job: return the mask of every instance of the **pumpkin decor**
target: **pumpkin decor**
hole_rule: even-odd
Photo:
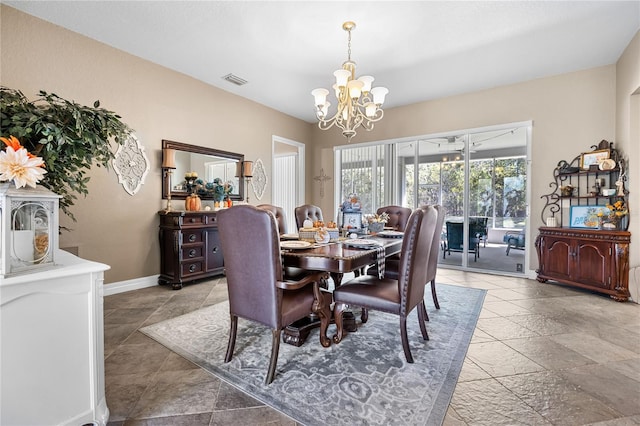
[[[199,211],[201,208],[201,201],[200,197],[196,194],[190,194],[186,199],[185,203],[185,207],[187,211]]]

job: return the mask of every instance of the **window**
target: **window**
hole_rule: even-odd
[[[389,167],[385,167],[385,162],[387,146],[383,145],[351,148],[342,148],[337,151],[338,162],[340,170],[340,178],[339,203],[349,198],[352,193],[359,197],[363,212],[373,212],[379,207],[385,205],[385,170]]]
[[[468,216],[489,217],[489,227],[524,228],[526,220],[526,160],[527,126],[494,130],[375,145],[342,147],[336,149],[337,173],[340,177],[337,204],[341,204],[350,194],[356,194],[360,199],[363,212],[372,212],[382,205],[397,204],[412,208],[426,204],[442,204],[449,216],[463,217],[465,213],[465,178],[468,178]],[[464,162],[467,153],[470,157],[468,163]],[[467,163],[470,170],[464,170]]]

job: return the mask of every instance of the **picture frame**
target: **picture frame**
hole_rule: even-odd
[[[604,149],[600,150],[596,150],[591,152],[581,154],[580,168],[583,170],[590,170],[590,166],[596,166],[596,169],[602,161],[609,159],[611,154],[610,149]]]
[[[584,205],[580,206],[570,206],[570,217],[569,226],[572,228],[587,228],[594,229],[598,228],[599,222],[598,212],[602,212],[605,216],[610,212],[606,205]]]
[[[359,212],[342,212],[343,216],[342,227],[346,229],[348,225],[350,229],[362,229],[362,213],[358,211]]]

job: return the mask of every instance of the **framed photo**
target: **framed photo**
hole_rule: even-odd
[[[588,206],[570,206],[570,221],[569,226],[573,228],[597,228],[599,223],[598,212],[602,211],[605,216],[609,213],[609,209],[604,205],[592,205]]]
[[[362,228],[362,213],[358,211],[359,212],[343,212],[343,220],[342,224],[343,228],[358,229]]]
[[[589,170],[591,165],[598,167],[601,162],[605,160],[610,158],[610,149],[605,149],[601,150],[598,150],[587,153],[583,153],[581,157],[581,169],[585,170]]]

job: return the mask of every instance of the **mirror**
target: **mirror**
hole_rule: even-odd
[[[163,199],[167,198],[170,190],[172,199],[185,199],[190,193],[195,192],[204,200],[214,200],[222,195],[228,195],[231,200],[241,201],[244,197],[244,186],[241,181],[235,174],[244,160],[244,155],[220,150],[166,140],[162,140],[163,154],[165,148],[175,150],[175,169],[164,169],[163,169],[162,192]],[[167,170],[172,172],[167,174]]]

